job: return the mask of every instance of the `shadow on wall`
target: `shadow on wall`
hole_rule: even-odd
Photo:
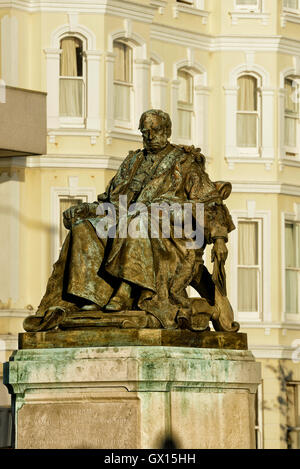
[[[12,418],[11,407],[5,407],[0,407],[0,449],[10,449],[12,444]]]
[[[273,371],[280,385],[280,392],[276,399],[276,407],[280,414],[282,423],[280,423],[281,435],[280,440],[286,444],[286,449],[300,449],[300,402],[298,402],[300,394],[300,383],[294,380],[293,373],[292,371],[287,369],[285,364],[280,360],[278,368],[268,364],[268,368]]]

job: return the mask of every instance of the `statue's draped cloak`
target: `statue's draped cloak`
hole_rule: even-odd
[[[103,215],[90,216],[73,224],[61,250],[60,256],[54,267],[48,283],[46,292],[37,311],[37,316],[43,317],[49,308],[56,306],[64,309],[66,313],[79,310],[87,300],[97,304],[103,309],[108,302],[123,279],[137,288],[138,296],[136,307],[154,315],[164,328],[176,327],[179,318],[188,318],[191,313],[190,303],[187,297],[186,288],[192,281],[196,261],[202,254],[204,246],[197,250],[187,248],[188,237],[175,238],[171,219],[170,238],[151,238],[150,215],[150,204],[157,203],[179,204],[182,208],[184,203],[192,203],[195,209],[197,203],[204,203],[205,227],[204,232],[205,244],[212,242],[213,238],[220,236],[227,238],[227,234],[234,228],[231,218],[214,183],[210,180],[204,169],[204,156],[192,147],[181,147],[169,144],[166,148],[156,155],[141,150],[130,152],[109,184],[105,193],[98,196],[98,204],[109,202],[114,204],[119,221],[119,195],[126,195],[128,208],[132,203],[142,203],[147,207],[146,211],[129,215],[128,222],[133,222],[149,235],[141,238],[118,237],[119,223],[116,227],[116,237],[112,239],[99,238],[97,234],[97,224],[103,219]]]

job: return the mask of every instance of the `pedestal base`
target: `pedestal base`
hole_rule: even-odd
[[[30,349],[17,351],[5,367],[6,378],[5,383],[15,397],[16,448],[29,449],[48,449],[103,448],[108,449],[161,448],[166,437],[171,437],[178,448],[255,448],[254,423],[254,398],[260,378],[260,365],[256,363],[251,352],[244,350],[226,350],[183,347],[143,346],[116,347],[84,347],[45,349]]]

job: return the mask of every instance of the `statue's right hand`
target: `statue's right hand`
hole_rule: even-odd
[[[83,203],[78,205],[72,206],[65,211],[63,213],[63,220],[64,226],[68,229],[70,229],[73,223],[79,218],[86,216],[89,208],[87,203]]]

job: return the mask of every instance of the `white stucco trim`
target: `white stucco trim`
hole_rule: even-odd
[[[231,213],[236,229],[240,219],[247,219],[260,222],[259,252],[261,253],[261,280],[259,296],[259,311],[256,313],[238,313],[238,279],[237,275],[238,255],[238,229],[234,230],[230,235],[230,252],[232,252],[232,260],[230,268],[231,282],[231,292],[230,297],[232,301],[233,308],[236,313],[236,317],[238,321],[248,321],[269,322],[272,320],[271,313],[271,245],[270,241],[271,237],[271,212],[258,210],[257,211],[255,201],[247,200],[247,206],[248,210],[232,210]]]
[[[100,63],[102,52],[96,49],[96,37],[95,33],[85,26],[77,23],[76,18],[69,15],[69,23],[60,26],[52,31],[50,38],[50,47],[43,50],[46,56],[47,70],[47,89],[48,93],[47,104],[47,123],[48,129],[55,130],[62,128],[78,128],[79,134],[82,128],[99,132],[101,128],[100,115],[100,89],[101,85],[100,78]],[[85,100],[85,111],[83,121],[78,124],[72,118],[68,124],[66,119],[60,119],[59,114],[59,74],[60,56],[61,52],[60,47],[60,41],[69,35],[77,37],[83,41],[85,66],[85,87],[86,91]]]
[[[263,67],[254,63],[255,58],[254,54],[248,52],[246,55],[247,62],[236,66],[230,72],[227,85],[224,86],[225,100],[225,157],[230,169],[234,169],[235,163],[243,163],[256,162],[265,163],[266,169],[270,169],[270,165],[274,162],[275,155],[274,140],[274,90],[270,88],[270,73]],[[238,78],[245,74],[253,75],[257,79],[261,98],[260,121],[261,135],[261,139],[256,149],[238,148],[236,140],[236,116],[237,112]]]

